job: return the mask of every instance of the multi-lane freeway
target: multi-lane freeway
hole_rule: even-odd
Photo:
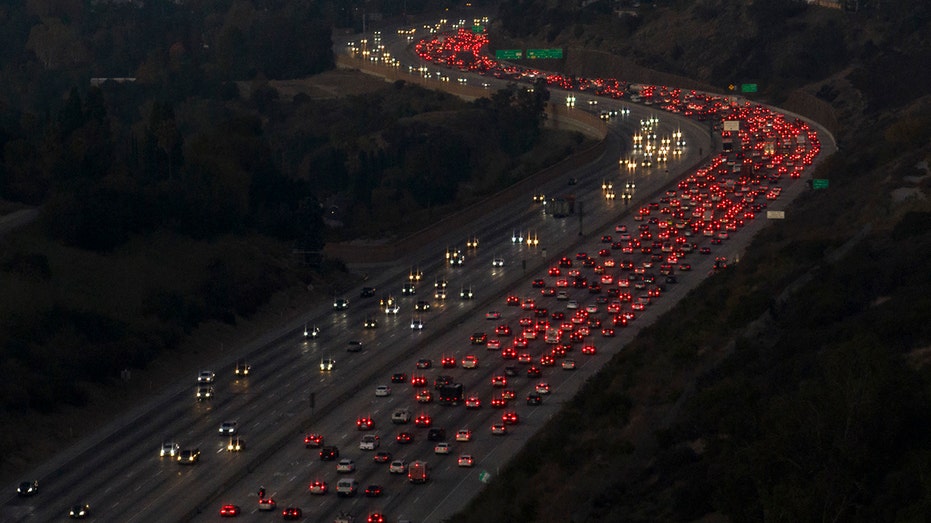
[[[669,256],[621,244],[623,234],[650,242],[643,234],[661,235],[663,208],[713,197],[698,188],[706,177],[682,189],[678,182],[699,159],[698,148],[710,154],[714,149],[706,126],[648,108],[604,99],[596,110],[629,108],[631,113],[609,120],[609,150],[597,161],[565,178],[541,185],[502,208],[423,247],[365,282],[376,289],[373,296],[361,296],[361,288],[345,290],[346,309],[324,303],[294,324],[286,325],[214,365],[213,397],[199,402],[195,397],[199,369],[179,369],[177,384],[34,472],[41,485],[38,495],[6,498],[0,517],[4,521],[50,521],[66,517],[70,505],[89,503],[91,519],[101,521],[204,521],[218,519],[221,505],[236,504],[247,522],[279,517],[286,506],[300,507],[304,521],[330,521],[343,512],[364,518],[375,511],[392,520],[440,521],[463,507],[584,382],[644,326],[655,320],[715,268],[715,258],[734,258],[765,219],[741,216],[740,229],[688,236],[689,251],[673,264],[674,284],[660,267]],[[554,327],[573,318],[573,304],[598,308],[590,314],[608,328],[617,314],[606,312],[613,300],[635,317],[609,337],[585,318],[591,332],[551,366],[541,358],[552,349],[539,337],[517,351],[532,357],[532,364],[501,357],[529,321],[549,321]],[[655,132],[662,137],[681,129],[686,146],[669,164],[619,170],[618,160],[629,155],[642,120],[660,116]],[[438,375],[448,375],[483,402],[479,409],[416,402],[414,393],[431,387]],[[375,451],[358,448],[363,434],[378,434],[381,450],[403,461],[425,460],[431,477],[425,484],[410,484],[406,475],[389,473],[389,464],[374,462]],[[392,424],[391,413],[401,407],[432,417],[432,426],[445,428],[450,454],[436,455],[426,427]],[[304,446],[307,433],[319,434],[355,465],[354,472],[337,473],[337,461],[321,461],[318,449]],[[534,196],[572,191],[582,212],[556,219]],[[782,187],[782,194],[753,196],[773,210],[781,209],[802,186],[798,179],[780,179],[765,188]],[[380,497],[336,497],[337,480],[354,477],[363,491],[370,484],[384,487]],[[200,452],[199,462],[187,466],[158,452],[167,440]],[[605,198],[604,181],[633,186],[631,201]],[[244,447],[239,453],[226,450],[232,436],[219,433],[225,421],[234,421]],[[500,423],[504,410],[517,412],[519,423],[506,425],[507,435],[492,435],[491,425]],[[543,381],[550,387],[540,406],[527,405],[526,398]],[[277,503],[274,516],[259,510],[258,488]],[[493,396],[510,389],[515,396],[503,410],[490,405]],[[480,331],[501,342],[501,349],[469,342]],[[492,387],[492,377],[505,374],[505,367],[517,367],[505,387]],[[506,304],[507,296],[536,300],[534,309]],[[386,313],[379,300],[390,296],[398,301],[398,313]],[[401,292],[413,273],[422,275],[412,296]],[[249,376],[234,375],[235,362],[242,359],[252,366]],[[326,481],[328,492],[319,496],[308,491],[311,481]],[[463,265],[450,265],[445,254],[454,249],[464,253]],[[435,281],[447,280],[447,299],[435,299]],[[473,432],[471,442],[454,442],[454,434],[465,427]],[[476,369],[462,368],[461,359],[468,354],[479,359]],[[358,418],[371,418],[375,426],[369,431],[357,430]],[[597,294],[590,287],[606,274],[613,278]],[[465,452],[474,458],[473,467],[460,467],[457,458]],[[412,443],[400,444],[395,438],[402,430],[413,434]],[[633,263],[629,269],[605,266],[608,259]],[[635,301],[657,287],[648,304],[634,308]],[[411,386],[411,376],[427,377],[427,387]],[[565,255],[574,265],[550,272]],[[457,359],[453,368],[441,368],[443,356]],[[504,323],[514,331],[509,337],[494,331]],[[389,385],[391,394],[375,396],[377,385]],[[428,302],[430,311],[414,310],[418,300]],[[527,377],[531,365],[540,367],[540,377]],[[581,354],[582,345],[595,345],[595,354]],[[417,368],[421,359],[432,359],[433,368]],[[330,370],[319,369],[324,358],[335,362]],[[390,380],[397,372],[407,375],[405,383]],[[473,299],[459,298],[464,289],[472,289]],[[587,267],[579,252],[585,252],[594,261]],[[575,360],[574,370],[562,369],[566,360]],[[660,278],[652,283],[644,282],[643,273]],[[423,329],[411,329],[412,320],[421,320]],[[366,319],[378,322],[376,328],[365,328]],[[543,288],[531,286],[532,280],[543,280]],[[318,337],[304,336],[318,328]]]

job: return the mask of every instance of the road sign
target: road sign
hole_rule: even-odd
[[[523,55],[522,51],[518,49],[507,49],[503,50],[495,50],[495,58],[501,60],[506,60],[521,59]]]
[[[827,189],[829,186],[829,179],[812,179],[812,189]]]
[[[769,210],[766,214],[767,219],[785,219],[785,212],[783,211],[773,211]]]
[[[472,32],[476,34],[480,34],[484,31],[484,27],[481,25],[473,25],[472,28]]]
[[[489,483],[491,479],[491,475],[489,472],[485,471],[481,471],[478,476],[479,480],[483,483]]]
[[[723,123],[723,130],[730,132],[736,132],[740,130],[740,120],[725,120]]]
[[[551,49],[527,49],[527,58],[530,59],[546,58],[563,59],[563,48],[553,48]]]
[[[744,93],[756,93],[758,90],[758,85],[754,83],[743,83],[745,84],[741,84],[740,92]]]

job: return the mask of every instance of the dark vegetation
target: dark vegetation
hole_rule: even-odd
[[[144,369],[156,359],[178,354],[184,342],[206,324],[233,325],[256,314],[280,292],[308,288],[327,296],[352,279],[337,260],[309,267],[297,262],[291,250],[319,252],[326,241],[362,234],[393,234],[404,216],[396,210],[449,209],[494,191],[528,173],[520,169],[518,158],[548,144],[541,136],[541,100],[510,88],[487,100],[471,103],[400,82],[380,86],[374,93],[321,100],[302,94],[283,98],[272,82],[300,78],[333,69],[331,27],[359,25],[362,11],[352,2],[254,2],[250,1],[100,2],[32,0],[0,7],[0,201],[5,209],[40,208],[40,220],[0,238],[0,373],[0,421],[11,427],[26,415],[52,415],[64,407],[82,406],[92,399],[91,388],[117,384],[125,370]],[[36,435],[9,430],[0,440],[5,466],[24,458],[21,453]],[[409,0],[408,12],[442,6]],[[401,2],[386,2],[382,7],[387,16],[400,9]],[[344,226],[329,230],[324,217]]]
[[[788,89],[802,89],[830,103],[840,122],[840,152],[819,166],[814,177],[830,179],[830,190],[805,193],[791,208],[787,220],[763,231],[737,264],[709,278],[654,327],[645,330],[570,402],[456,521],[550,521],[912,521],[925,519],[931,504],[931,488],[926,473],[931,463],[925,435],[931,427],[931,332],[926,322],[931,286],[926,270],[931,252],[931,209],[928,204],[931,109],[926,71],[916,71],[916,59],[931,52],[928,6],[918,1],[883,10],[840,11],[808,6],[801,2],[646,2],[632,14],[612,15],[609,2],[549,5],[531,1],[504,1],[501,28],[526,41],[584,45],[603,36],[599,28],[611,26],[627,28],[613,44],[653,66],[726,85],[730,77],[755,78],[765,85],[783,85],[766,93],[777,98]],[[651,27],[668,27],[667,37],[645,46]],[[826,20],[833,21],[826,34],[836,36],[827,48],[812,43],[823,38]],[[699,34],[708,41],[692,46]]]

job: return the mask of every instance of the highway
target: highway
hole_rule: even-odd
[[[645,326],[653,322],[712,271],[713,256],[689,255],[692,268],[612,339],[593,332],[586,340],[597,345],[597,355],[569,354],[579,365],[573,372],[547,366],[538,380],[525,377],[526,365],[501,359],[500,352],[469,344],[470,334],[482,331],[493,337],[494,326],[505,322],[518,332],[518,320],[530,313],[505,303],[505,296],[533,297],[551,311],[564,310],[568,302],[542,296],[529,282],[539,277],[554,285],[546,270],[562,256],[584,251],[593,256],[605,245],[599,240],[622,223],[631,231],[638,230],[631,211],[658,197],[699,159],[697,149],[712,150],[707,127],[683,118],[661,113],[658,133],[665,136],[680,128],[688,144],[682,157],[666,165],[620,173],[617,161],[627,154],[640,120],[659,114],[656,110],[604,99],[597,110],[630,107],[630,116],[611,119],[608,151],[599,160],[571,175],[579,181],[570,188],[564,179],[552,181],[478,221],[450,231],[448,236],[425,246],[365,283],[378,289],[374,297],[362,298],[359,288],[346,290],[349,307],[341,312],[324,303],[294,324],[286,325],[216,365],[215,398],[198,403],[194,397],[197,369],[186,369],[169,390],[36,471],[43,488],[34,498],[6,498],[0,517],[4,521],[48,521],[64,518],[72,503],[90,503],[92,521],[213,521],[222,503],[239,504],[244,521],[266,520],[273,515],[258,512],[257,489],[262,485],[277,502],[279,511],[286,506],[302,507],[304,521],[330,521],[341,511],[363,516],[378,510],[394,521],[401,517],[417,522],[439,522],[462,508],[483,486],[480,475],[494,477],[530,436],[571,399],[576,390]],[[416,403],[410,383],[389,383],[395,372],[426,375],[430,384],[437,375],[451,375],[485,404],[479,409]],[[316,450],[303,447],[304,432],[323,433],[327,445],[338,445],[341,457],[354,459],[357,469],[349,475],[365,485],[382,484],[386,491],[380,498],[336,498],[336,463],[320,461]],[[359,416],[373,417],[382,447],[397,458],[430,462],[431,481],[417,486],[372,460],[372,452],[358,449],[361,433],[354,424]],[[449,456],[435,455],[424,428],[402,427],[415,435],[414,443],[402,446],[393,440],[401,427],[391,424],[390,413],[399,406],[431,415],[434,426],[445,428],[453,449]],[[507,408],[520,414],[520,424],[509,426],[509,435],[493,436],[488,428],[501,418],[501,410],[490,407],[492,375],[501,374],[506,365],[518,366],[519,373],[508,382],[516,397]],[[557,194],[573,191],[584,217],[553,218],[533,197],[535,193]],[[187,467],[157,454],[164,440],[176,440],[184,448],[200,448],[201,462]],[[733,258],[765,220],[758,217],[716,250]],[[222,422],[235,419],[247,448],[237,453],[224,450],[228,439],[217,433]],[[604,180],[636,183],[631,202],[606,199],[601,188]],[[441,356],[461,357],[474,353],[480,361],[478,369],[438,369]],[[539,380],[552,387],[541,406],[529,407],[523,399]],[[414,296],[403,296],[401,289],[413,268],[424,273]],[[377,306],[379,298],[390,294],[400,300],[399,314],[387,314]],[[571,298],[583,306],[594,303],[596,296],[584,288],[567,288]],[[460,248],[466,256],[462,267],[449,266],[444,257],[448,248]],[[771,210],[782,207],[803,184],[793,179]],[[245,357],[253,369],[246,379],[233,376],[233,363]],[[332,492],[319,496],[308,493],[309,482],[318,479],[327,481]],[[448,299],[433,299],[433,281],[448,279]],[[456,431],[464,426],[474,431],[473,442],[451,442]],[[477,459],[473,468],[458,468],[455,457],[464,451]],[[511,241],[516,230],[540,239],[536,246]],[[320,328],[320,337],[308,341],[303,334],[305,325]],[[319,363],[325,357],[337,360],[333,371],[320,372]],[[420,358],[432,358],[435,368],[420,371],[414,367]],[[529,351],[537,358],[545,348],[542,340],[530,341]],[[428,300],[433,310],[415,314],[414,302]],[[391,396],[375,397],[376,384],[392,387]],[[459,291],[468,286],[474,291],[474,300],[460,300]],[[375,315],[379,328],[363,329],[364,318]],[[416,332],[409,327],[413,317],[423,318],[424,329]],[[349,340],[362,341],[362,352],[347,352]],[[473,236],[481,240],[478,249],[468,249],[465,242]],[[502,319],[486,320],[486,311],[500,311]],[[504,267],[492,267],[493,258],[504,258]],[[711,238],[694,237],[699,246]],[[592,268],[582,269],[591,280]]]

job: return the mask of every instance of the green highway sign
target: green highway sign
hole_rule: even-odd
[[[740,89],[742,93],[756,93],[758,90],[758,85],[754,83],[745,83],[740,85]]]
[[[478,478],[482,483],[486,483],[487,484],[491,479],[491,474],[484,470],[479,473]]]
[[[522,51],[518,49],[509,49],[505,50],[495,50],[495,58],[501,60],[506,60],[521,59],[523,55]]]
[[[563,59],[563,48],[554,48],[552,49],[527,49],[527,58],[530,59],[546,58]]]
[[[827,189],[829,185],[829,179],[812,179],[812,189]]]
[[[484,31],[484,27],[481,25],[473,25],[472,28],[472,32],[476,34],[480,34]]]

